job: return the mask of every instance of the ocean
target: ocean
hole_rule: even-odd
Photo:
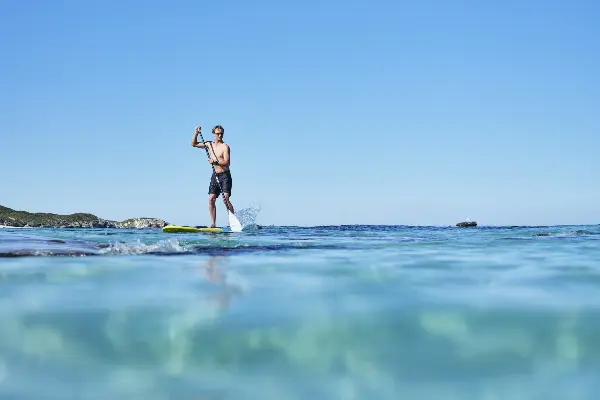
[[[358,399],[488,399],[597,399],[600,392],[600,226],[486,227],[469,228],[390,226],[257,227],[242,233],[165,234],[159,229],[0,229],[0,399],[175,399],[179,400]]]

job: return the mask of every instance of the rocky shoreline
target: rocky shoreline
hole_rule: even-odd
[[[8,227],[71,228],[135,228],[139,229],[150,228],[161,228],[169,224],[167,222],[157,218],[133,218],[118,222],[100,218],[92,214],[86,213],[75,213],[66,215],[47,213],[33,213],[25,211],[18,211],[4,206],[0,206],[0,226]]]

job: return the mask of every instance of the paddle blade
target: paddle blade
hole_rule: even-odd
[[[240,222],[236,216],[232,212],[228,211],[229,217],[229,225],[232,231],[235,232],[241,232],[242,230],[242,226]]]

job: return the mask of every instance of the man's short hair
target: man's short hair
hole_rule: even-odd
[[[216,125],[212,130],[213,135],[217,129],[220,129],[223,134],[224,134],[224,128],[220,125]]]

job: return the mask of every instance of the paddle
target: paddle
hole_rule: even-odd
[[[223,194],[223,200],[226,207],[228,213],[229,225],[233,232],[241,232],[242,228],[241,224],[237,217],[229,210],[227,202]],[[200,129],[199,133],[203,143],[208,158],[210,159],[210,155],[206,143]],[[215,179],[222,194],[223,191],[219,180],[216,176]],[[214,173],[216,174],[216,169],[215,171],[214,165],[211,164]],[[213,151],[214,154],[214,148]],[[215,156],[216,158],[216,153]]]

